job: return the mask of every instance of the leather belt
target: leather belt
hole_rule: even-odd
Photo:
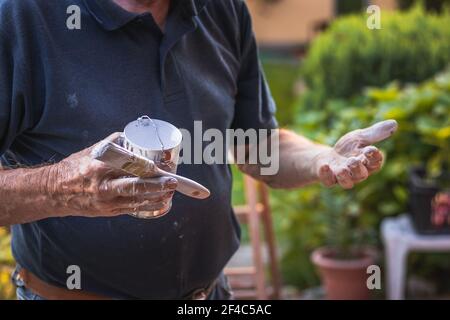
[[[51,285],[40,279],[32,273],[25,269],[22,268],[15,274],[16,280],[23,282],[24,286],[31,291],[37,295],[42,297],[48,300],[111,300],[111,298],[92,293],[87,292],[83,290],[71,290],[64,288]]]
[[[47,300],[113,300],[111,298],[82,290],[74,289],[73,291],[66,288],[58,287],[47,283],[39,278],[29,271],[21,267],[20,269],[15,271],[13,277],[16,282],[22,282],[25,288],[29,289],[35,294]],[[184,298],[187,300],[205,300],[210,295],[217,284],[217,280],[211,283],[207,288],[195,290]]]

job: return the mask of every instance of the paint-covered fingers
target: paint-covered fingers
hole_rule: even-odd
[[[368,169],[366,167],[363,163],[362,157],[351,157],[341,161],[342,164],[333,169],[334,174],[336,181],[342,188],[346,189],[350,189],[354,187],[358,183],[365,180],[369,175]]]
[[[124,133],[118,132],[114,132],[107,137],[88,148],[84,150],[86,152],[90,154],[95,152],[92,151],[99,148],[103,145],[109,142],[117,143],[121,141],[123,134]]]
[[[114,142],[118,141],[123,134],[119,132],[115,132],[110,135],[104,139],[89,147],[78,152],[74,153],[62,161],[60,162],[71,162],[76,163],[77,168],[82,168],[83,174],[87,174],[87,172],[92,168],[96,169],[99,168],[107,166],[100,166],[101,162],[93,159],[92,154],[95,154],[94,150],[96,150],[106,143],[110,142]]]
[[[320,167],[319,172],[319,178],[323,185],[328,187],[338,183],[343,189],[349,189],[358,183],[367,179],[370,174],[380,169],[383,161],[383,155],[376,147],[371,146],[363,148],[359,156],[351,157],[347,158],[339,156],[336,156],[328,162],[332,165],[325,164]]]
[[[140,195],[125,197],[118,197],[113,199],[108,202],[114,207],[125,208],[134,208],[148,205],[152,205],[167,201],[173,198],[174,191],[170,191],[168,192],[160,192],[154,193],[147,195]]]
[[[323,186],[324,185],[326,187],[330,187],[334,186],[337,182],[336,178],[333,172],[328,164],[324,164],[326,165],[322,165],[319,170],[319,179]]]
[[[356,157],[347,158],[336,155],[335,157],[330,159],[327,163],[321,165],[319,169],[318,176],[323,186],[330,187],[338,183],[343,188],[348,189],[352,188],[356,184],[366,179],[369,175],[368,169],[366,167],[365,162],[367,162],[363,155]]]
[[[338,169],[335,174],[337,182],[341,187],[345,189],[349,189],[353,188],[354,184],[355,184],[353,180],[351,172],[348,168],[344,167],[345,168]]]
[[[396,131],[398,127],[397,121],[393,120],[386,120],[377,123],[367,128],[359,130],[359,137],[365,146],[377,143],[386,139],[393,135]]]
[[[112,215],[143,211],[154,211],[166,208],[172,198],[178,183],[176,179],[170,177],[142,178],[132,177],[130,178],[125,178],[113,179],[103,182],[100,188],[103,198],[110,199],[108,210]]]
[[[128,178],[122,178],[107,180],[102,183],[99,188],[99,192],[103,195],[113,197],[120,196],[124,197],[131,196],[142,196],[148,194],[159,192],[167,192],[174,191],[176,188],[178,183],[176,179],[170,177],[144,178],[130,177]]]
[[[139,212],[158,211],[168,207],[169,206],[169,202],[164,202],[166,203],[159,203],[150,205],[140,206],[131,207],[119,208],[114,208],[109,211],[109,215],[113,216],[117,216],[126,214],[130,214]]]
[[[383,155],[381,151],[375,147],[373,146],[366,146],[362,151],[361,155],[363,158],[365,163],[364,164],[367,169],[369,174],[370,174],[377,171],[381,169],[383,162]]]
[[[363,163],[363,162],[364,161],[357,157],[351,157],[347,159],[347,168],[349,171],[353,182],[356,183],[360,182],[366,179],[367,179],[368,175],[369,175],[368,170]]]
[[[104,139],[102,140],[104,141],[117,143],[120,139],[122,136],[123,138],[123,133],[121,132],[115,132],[113,133]]]
[[[167,191],[147,192],[131,194],[124,193],[124,195],[104,199],[97,201],[96,206],[97,210],[103,215],[118,215],[142,211],[155,211],[167,208],[173,196],[175,191],[171,190],[172,191]]]
[[[164,192],[156,193],[150,196],[144,197],[145,196],[127,197],[120,197],[109,203],[108,211],[112,213],[117,215],[127,213],[142,211],[153,211],[160,210],[166,208],[169,204],[173,196],[174,192],[173,191],[169,192]]]
[[[356,156],[360,153],[363,148],[384,140],[388,138],[395,133],[398,128],[398,123],[394,120],[385,120],[377,123],[367,128],[354,130],[346,134],[339,139],[334,146],[335,151],[342,156],[350,157],[351,156]]]

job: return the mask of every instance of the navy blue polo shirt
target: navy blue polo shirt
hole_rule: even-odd
[[[33,165],[58,161],[95,143],[113,132],[122,130],[127,123],[142,115],[167,121],[178,127],[193,131],[194,120],[202,121],[203,129],[216,128],[223,132],[228,128],[275,128],[274,104],[259,66],[256,46],[248,10],[242,0],[173,0],[164,33],[158,27],[150,14],[136,14],[125,11],[110,0],[0,0],[0,153],[4,166]],[[175,193],[172,211],[163,218],[152,220],[137,219],[127,215],[110,218],[91,218],[77,217],[51,218],[12,227],[12,249],[17,262],[51,284],[64,287],[68,276],[66,271],[69,264],[81,267],[81,289],[117,298],[179,298],[198,288],[205,287],[217,277],[239,245],[240,230],[231,206],[231,174],[228,165],[179,165],[178,173],[207,185],[212,194],[209,199],[200,201]],[[77,5],[81,12],[81,29],[67,29],[67,7]]]

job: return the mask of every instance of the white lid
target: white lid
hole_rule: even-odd
[[[156,151],[172,149],[181,144],[182,136],[180,130],[168,122],[156,119],[151,119],[147,116],[143,116],[125,126],[124,133],[125,139],[136,147],[147,150],[152,150]]]

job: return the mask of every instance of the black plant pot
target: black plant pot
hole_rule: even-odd
[[[446,201],[450,198],[449,190],[440,189],[437,183],[428,181],[425,181],[426,172],[424,168],[419,167],[410,170],[409,179],[409,210],[415,230],[420,234],[450,234],[450,209],[446,210],[445,208],[449,208],[445,203],[442,205],[443,200]],[[448,178],[448,172],[444,175]]]

